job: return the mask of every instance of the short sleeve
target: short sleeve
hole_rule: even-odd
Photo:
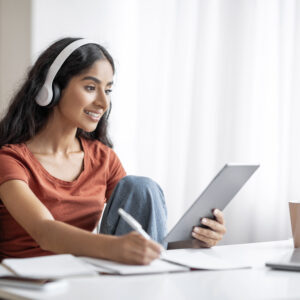
[[[107,187],[105,197],[106,195],[106,201],[109,199],[115,187],[120,180],[125,176],[126,176],[126,173],[118,157],[115,152],[111,149],[110,148],[109,165],[107,180]]]
[[[13,150],[7,147],[3,147],[5,148],[0,149],[0,185],[9,180],[16,180],[16,179],[24,181],[28,184],[28,174],[23,164],[21,159],[17,153]]]

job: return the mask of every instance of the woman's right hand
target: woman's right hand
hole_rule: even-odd
[[[147,240],[140,234],[134,231],[128,234],[117,237],[111,244],[111,252],[112,256],[111,259],[115,261],[127,264],[143,265],[147,265],[151,263],[155,259],[159,258],[163,248],[161,245],[152,240]]]

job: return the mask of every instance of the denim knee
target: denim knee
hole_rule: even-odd
[[[119,185],[121,185],[126,188],[131,189],[133,188],[139,190],[137,191],[148,189],[158,188],[161,192],[162,191],[160,187],[156,182],[151,179],[147,177],[130,175],[128,175],[124,177],[119,181]]]
[[[132,215],[143,227],[152,238],[161,243],[166,233],[166,227],[167,211],[163,191],[157,183],[151,179],[146,177],[128,175],[121,179],[117,185],[110,198],[105,209],[100,230],[101,233],[120,235],[125,234],[131,231],[133,229],[120,218],[117,212],[120,207]]]
[[[134,194],[139,200],[139,202],[144,201],[149,201],[149,200],[153,201],[154,197],[145,197],[145,194],[152,194],[154,191],[154,194],[158,193],[160,195],[159,198],[161,202],[162,207],[166,213],[166,205],[164,199],[164,194],[161,188],[155,181],[150,178],[141,176],[127,175],[120,180],[118,185],[122,186],[125,190],[131,190]],[[154,198],[157,199],[157,197]]]

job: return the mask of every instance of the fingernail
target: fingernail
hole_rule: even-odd
[[[203,218],[202,221],[203,224],[206,224],[207,223],[207,219],[205,218]]]
[[[164,258],[166,254],[164,247],[163,249],[160,253],[159,256],[160,258]]]
[[[197,233],[199,233],[199,229],[195,227],[194,227],[193,231]]]
[[[194,232],[192,232],[192,236],[194,236],[195,238],[196,234],[195,232]]]

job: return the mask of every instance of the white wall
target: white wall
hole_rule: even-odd
[[[19,84],[21,83],[25,73],[30,63],[31,51],[31,0],[0,0],[0,112],[2,114],[10,98],[13,94]]]

